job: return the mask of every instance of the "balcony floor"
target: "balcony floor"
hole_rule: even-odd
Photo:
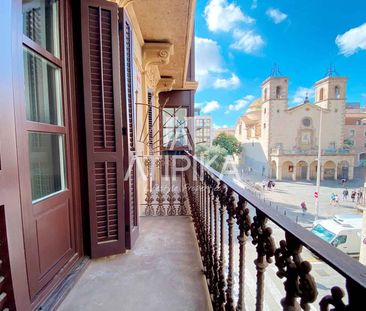
[[[125,254],[94,260],[90,264],[77,283],[60,306],[58,311],[99,310],[132,310],[136,311],[141,310],[197,310],[201,311],[210,310],[202,273],[199,253],[191,220],[188,216],[175,217],[142,217],[140,224],[140,235],[133,250],[129,251]]]

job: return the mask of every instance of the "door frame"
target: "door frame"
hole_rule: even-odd
[[[28,136],[26,132],[25,123],[32,123],[26,120],[25,109],[23,51],[24,42],[31,49],[36,51],[36,47],[29,43],[23,34],[22,25],[22,0],[13,0],[13,7],[12,16],[14,23],[14,48],[13,52],[14,66],[13,70],[16,131],[17,150],[20,194],[25,253],[27,268],[29,293],[33,308],[40,304],[63,279],[73,266],[83,255],[82,223],[80,186],[79,155],[77,128],[78,129],[76,102],[76,89],[74,73],[75,67],[74,61],[72,7],[71,0],[60,0],[60,50],[62,57],[60,63],[62,69],[61,76],[61,84],[65,134],[65,158],[67,165],[66,171],[67,188],[63,193],[70,192],[70,232],[72,237],[70,258],[64,261],[60,259],[46,274],[51,271],[57,271],[53,277],[38,288],[31,283],[29,279],[35,274],[31,269],[32,264],[28,255],[37,249],[36,241],[32,238],[31,230],[34,225],[33,212],[29,207],[33,205],[30,194]],[[58,195],[52,195],[52,199],[57,199]]]

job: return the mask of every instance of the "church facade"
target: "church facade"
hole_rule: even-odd
[[[239,118],[236,125],[235,134],[244,147],[242,158],[239,162],[244,166],[248,167],[264,176],[279,180],[309,180],[316,179],[320,124],[321,123],[321,169],[320,173],[321,179],[338,179],[342,178],[353,179],[354,161],[354,154],[344,146],[345,132],[346,88],[347,78],[341,77],[328,76],[316,82],[315,87],[315,103],[310,103],[307,97],[302,104],[290,107],[288,103],[288,77],[269,77],[261,84],[262,96],[251,104],[245,114]]]

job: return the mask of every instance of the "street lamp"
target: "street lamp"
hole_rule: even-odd
[[[318,220],[319,216],[319,194],[320,188],[321,168],[321,145],[322,125],[323,109],[324,108],[320,107],[320,114],[319,129],[318,148],[317,168],[316,190],[315,201],[315,207],[316,211],[315,220]]]

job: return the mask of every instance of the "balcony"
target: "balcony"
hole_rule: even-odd
[[[331,305],[337,310],[360,310],[366,290],[366,267],[316,236],[263,202],[251,189],[240,187],[229,178],[221,175],[188,153],[186,156],[161,156],[144,162],[147,175],[146,202],[142,210],[148,215],[173,215],[164,217],[141,217],[142,232],[135,248],[126,254],[93,261],[61,306],[59,310],[94,310],[183,310],[304,310],[316,310],[327,311]],[[171,173],[177,166],[183,171],[175,181]],[[156,183],[151,180],[156,175]]]
[[[58,311],[112,310],[209,310],[208,294],[204,285],[204,277],[197,244],[191,219],[187,216],[177,216],[173,217],[141,217],[141,229],[140,236],[134,249],[125,254],[113,256],[92,261],[72,291],[61,305]]]
[[[295,149],[291,149],[273,148],[271,151],[271,155],[274,156],[287,155],[291,155],[312,156],[317,156],[319,150],[315,149],[307,150]],[[330,155],[351,155],[353,150],[349,149],[340,148],[338,149],[333,149],[329,148],[327,149],[323,149],[321,150],[321,154],[325,156]]]

